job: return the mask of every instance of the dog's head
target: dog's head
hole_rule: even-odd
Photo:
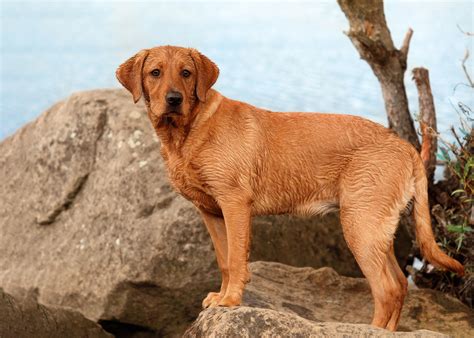
[[[130,91],[136,104],[143,94],[152,119],[157,121],[161,121],[175,126],[175,119],[182,117],[188,119],[193,109],[198,102],[205,102],[208,91],[217,80],[219,73],[218,67],[209,59],[194,49],[170,46],[163,46],[143,50],[138,53],[119,66],[116,72],[117,79],[126,89]]]

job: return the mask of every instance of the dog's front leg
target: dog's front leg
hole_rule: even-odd
[[[227,237],[225,224],[223,218],[200,209],[201,214],[212,240],[219,268],[222,275],[222,280],[220,292],[210,292],[202,303],[203,308],[212,307],[216,306],[224,296],[226,291],[229,278],[227,251]]]
[[[242,295],[245,285],[249,279],[248,262],[248,255],[250,238],[251,210],[250,204],[247,200],[234,197],[232,200],[221,203],[221,206],[224,216],[227,234],[228,250],[228,257],[229,279],[225,295],[218,304],[218,306],[236,306],[241,304]]]

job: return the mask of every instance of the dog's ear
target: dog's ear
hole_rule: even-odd
[[[196,91],[198,99],[202,102],[205,102],[207,93],[216,81],[219,75],[219,70],[215,63],[195,49],[191,49],[191,56],[194,62],[197,72],[197,76]]]
[[[132,94],[134,102],[137,103],[140,98],[142,94],[142,71],[145,59],[148,55],[148,50],[144,49],[146,50],[142,50],[119,66],[116,72],[116,76],[119,82]]]

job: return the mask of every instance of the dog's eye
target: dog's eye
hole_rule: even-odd
[[[185,69],[185,71],[184,69],[181,73],[182,76],[186,78],[190,76],[191,75],[190,71],[189,71]]]
[[[151,71],[151,75],[155,77],[158,77],[160,75],[160,71],[159,69],[155,69]]]

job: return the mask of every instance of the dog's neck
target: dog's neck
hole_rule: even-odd
[[[155,127],[155,130],[161,142],[163,150],[164,150],[168,153],[180,154],[183,147],[193,130],[197,130],[203,126],[214,114],[222,101],[223,97],[220,93],[211,89],[208,93],[205,102],[198,102],[187,117],[181,116],[174,117],[172,121],[156,121],[157,123],[152,122]],[[149,110],[149,117],[152,118],[151,114]]]

